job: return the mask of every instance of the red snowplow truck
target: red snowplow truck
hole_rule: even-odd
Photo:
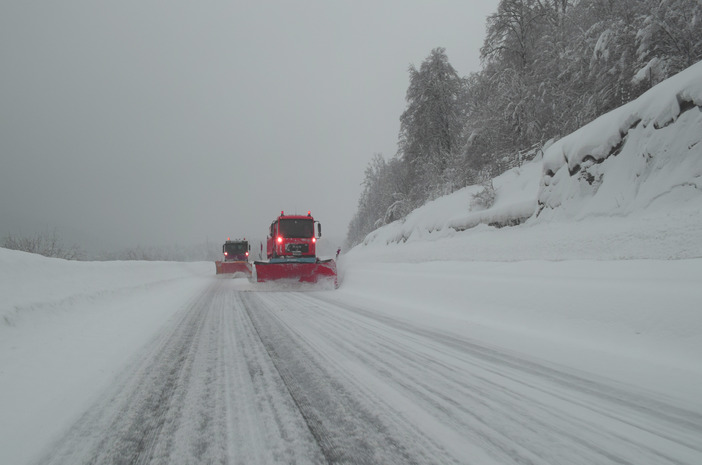
[[[310,212],[306,215],[286,215],[282,210],[280,216],[271,223],[266,246],[268,262],[254,262],[258,282],[285,280],[307,283],[316,283],[324,281],[331,281],[337,287],[337,275],[336,264],[333,259],[321,260],[317,257],[316,250],[317,241],[321,234],[321,224],[313,219]]]
[[[238,240],[230,240],[229,237],[222,247],[224,258],[222,261],[216,261],[216,274],[239,274],[248,277],[252,276],[252,267],[249,258],[250,245],[246,239]]]

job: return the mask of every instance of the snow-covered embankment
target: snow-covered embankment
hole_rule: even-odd
[[[159,329],[193,297],[205,287],[214,271],[213,263],[126,262],[79,262],[56,259],[0,248],[0,394],[0,463],[26,463],[37,451],[37,444],[44,445],[67,425],[71,424]]]

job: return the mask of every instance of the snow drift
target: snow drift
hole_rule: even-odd
[[[0,248],[0,394],[0,413],[0,463],[31,463],[30,458],[38,452],[37,444],[44,445],[62,428],[74,421],[101,390],[106,388],[125,364],[170,318],[184,307],[189,299],[204,288],[215,271],[212,263],[142,262],[134,261],[96,262],[69,261]]]
[[[699,211],[702,188],[702,110],[702,62],[651,89],[639,98],[601,117],[552,145],[546,150],[543,160],[543,173],[538,196],[539,216],[551,218],[583,218],[588,216],[607,215],[621,216],[656,208],[668,209],[690,207]]]
[[[50,258],[28,253],[0,248],[0,325],[14,325],[19,318],[27,318],[33,313],[39,313],[43,310],[60,308],[66,304],[93,300],[113,294],[133,292],[136,287],[141,289],[197,275],[205,271],[202,264],[166,262],[124,261],[96,262],[81,262]],[[215,269],[213,264],[207,266]]]

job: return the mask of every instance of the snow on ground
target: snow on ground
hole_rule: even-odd
[[[702,65],[697,65],[624,107],[550,146],[542,157],[495,178],[496,202],[489,210],[470,209],[472,197],[481,187],[471,187],[434,201],[410,214],[404,221],[385,226],[369,235],[364,243],[341,256],[339,266],[342,286],[330,296],[359,306],[370,301],[383,304],[378,311],[444,331],[450,331],[624,383],[638,384],[700,410],[702,386],[702,305],[702,160],[700,96]],[[0,463],[26,463],[80,414],[166,322],[215,279],[213,263],[71,262],[0,249]],[[522,220],[520,226],[497,228],[487,225]]]
[[[336,298],[358,303],[384,302],[381,311],[390,317],[422,322],[427,328],[468,335],[475,340],[622,382],[639,385],[683,399],[687,404],[702,407],[702,372],[698,354],[702,353],[702,314],[698,302],[702,302],[702,259],[672,261],[654,260],[589,260],[498,262],[440,261],[420,263],[341,262],[345,269],[345,278]]]
[[[702,376],[698,356],[702,349],[702,198],[702,62],[654,88],[635,101],[612,112],[547,147],[543,155],[494,179],[496,203],[486,210],[471,205],[481,186],[472,186],[422,206],[403,220],[385,226],[369,234],[363,243],[344,255],[340,264],[343,281],[341,292],[363,300],[365,292],[374,299],[382,298],[397,311],[417,315],[432,309],[426,324],[483,334],[482,338],[555,361],[577,366],[582,369],[683,396],[689,403],[701,404]],[[498,228],[487,225],[512,223],[520,226]]]
[[[53,259],[0,248],[0,413],[0,463],[24,464],[37,452],[37,447],[45,444],[79,415],[111,381],[127,362],[173,314],[186,305],[187,301],[207,284],[207,277],[214,272],[214,263],[119,262],[78,262]]]

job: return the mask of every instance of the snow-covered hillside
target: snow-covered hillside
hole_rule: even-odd
[[[404,219],[374,231],[351,255],[365,260],[380,257],[391,261],[395,255],[417,261],[455,259],[462,260],[589,259],[651,258],[672,259],[702,257],[702,74],[702,62],[653,88],[638,99],[601,117],[577,131],[548,146],[542,156],[493,179],[497,200],[488,210],[471,208],[473,197],[483,188],[472,186],[436,200],[414,211]],[[484,225],[521,223],[519,227],[496,230]]]
[[[640,213],[663,214],[675,210],[682,210],[692,215],[699,212],[702,186],[702,62],[655,87],[636,100],[605,115],[549,147],[544,156],[542,181],[538,199],[541,208],[539,216],[543,219],[562,218],[580,219],[601,216],[623,217]]]

